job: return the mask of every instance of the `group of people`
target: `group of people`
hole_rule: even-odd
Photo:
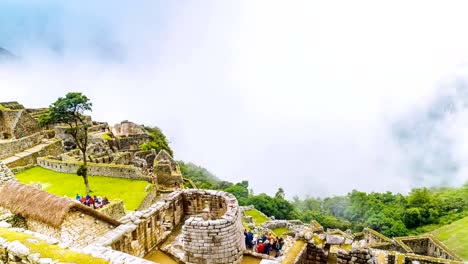
[[[271,233],[265,233],[260,237],[256,234],[254,234],[250,231],[245,230],[244,233],[246,246],[247,248],[259,253],[270,255],[270,251],[271,252],[275,251],[275,257],[278,257],[284,244],[283,238],[276,237]]]
[[[99,196],[94,195],[92,198],[88,193],[86,196],[81,196],[78,194],[76,194],[76,200],[81,203],[87,206],[89,206],[95,209],[97,209],[101,208],[106,205],[109,204],[109,201],[107,197],[105,195],[103,199]]]

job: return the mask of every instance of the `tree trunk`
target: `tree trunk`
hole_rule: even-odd
[[[89,185],[87,171],[85,175],[83,175],[84,183],[86,187],[86,192],[87,194],[93,191],[91,190]],[[86,150],[87,149],[83,150],[82,148],[81,152],[82,150],[83,158],[83,165],[87,167]]]

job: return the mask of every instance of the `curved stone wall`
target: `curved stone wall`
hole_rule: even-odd
[[[187,203],[201,205],[194,208],[190,205],[185,208],[187,213],[190,212],[196,215],[188,218],[182,228],[183,240],[183,248],[185,252],[184,262],[189,263],[240,263],[245,246],[241,213],[236,198],[231,194],[223,192],[194,190],[184,191],[184,198]],[[211,212],[218,212],[211,215],[212,219],[206,219],[206,210],[202,210],[208,206]],[[197,209],[191,211],[190,209]]]

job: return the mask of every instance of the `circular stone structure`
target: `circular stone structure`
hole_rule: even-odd
[[[192,190],[184,192],[185,201],[190,201],[185,209],[192,212],[191,217],[186,220],[182,228],[183,242],[183,248],[185,252],[184,261],[187,263],[211,263],[213,264],[240,263],[245,249],[245,241],[243,232],[242,217],[236,198],[230,193],[215,191]]]

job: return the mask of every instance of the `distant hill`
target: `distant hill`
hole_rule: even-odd
[[[431,232],[434,235],[446,245],[455,252],[466,261],[468,261],[468,217],[464,217],[466,218],[461,219],[450,224],[442,227]]]
[[[0,62],[14,59],[17,57],[9,51],[1,47],[0,48]]]

